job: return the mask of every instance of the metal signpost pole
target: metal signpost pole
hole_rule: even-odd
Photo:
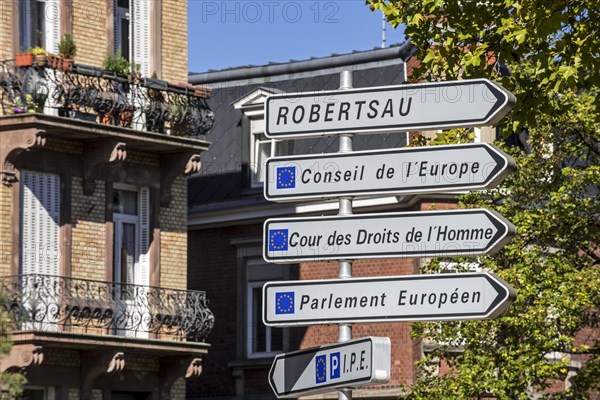
[[[352,197],[339,197],[339,210],[338,215],[343,216],[352,215]],[[338,277],[341,279],[350,279],[352,276],[352,260],[341,260],[339,263],[339,273]],[[352,71],[342,71],[340,77],[340,90],[345,90],[352,89],[353,85],[353,78]],[[352,324],[339,324],[339,343],[346,342],[352,339]],[[352,139],[351,135],[341,135],[339,141],[339,153],[348,153],[352,152]],[[352,389],[343,389],[338,391],[338,400],[352,400]]]

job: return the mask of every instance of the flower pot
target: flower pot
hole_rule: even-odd
[[[45,67],[47,63],[47,56],[45,55],[37,55],[36,54],[35,59],[36,66],[41,67]]]
[[[58,56],[50,55],[47,56],[48,66],[54,69],[58,69],[60,68],[62,63],[62,59]]]
[[[119,117],[118,126],[123,127],[131,127],[133,116],[133,112],[128,110],[120,113]]]
[[[64,71],[68,71],[71,67],[73,63],[73,59],[62,59],[62,64],[61,69]]]
[[[32,54],[28,53],[21,53],[16,55],[16,58],[15,63],[17,67],[28,67],[32,65],[33,63],[34,56]]]

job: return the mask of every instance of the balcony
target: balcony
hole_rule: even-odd
[[[207,89],[197,88],[187,85],[176,85],[160,80],[116,73],[85,65],[74,64],[66,71],[46,63],[40,66],[16,67],[12,60],[1,60],[0,65],[0,115],[13,115],[34,112],[83,120],[108,125],[150,132],[194,138],[204,135],[210,131],[214,122],[213,113],[207,105],[206,100],[210,93]]]
[[[15,331],[39,331],[53,333],[81,334],[119,336],[130,338],[168,340],[182,342],[204,342],[214,326],[214,316],[209,308],[205,293],[200,291],[191,291],[106,282],[36,274],[29,274],[2,278],[0,289],[3,302],[14,324]]]

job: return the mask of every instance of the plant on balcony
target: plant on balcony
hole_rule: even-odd
[[[103,70],[113,72],[120,74],[126,75],[130,69],[130,64],[128,60],[122,56],[119,49],[116,55],[107,54],[103,62]]]
[[[36,96],[39,98],[35,99],[31,94],[25,94],[21,96],[17,96],[14,102],[12,110],[14,114],[19,114],[28,112],[33,113],[38,112],[42,112],[44,107],[45,101],[48,96]]]
[[[34,56],[36,64],[39,67],[45,67],[47,62],[47,53],[45,49],[41,47],[35,47],[30,50],[30,53]]]
[[[8,302],[8,297],[3,289],[0,295],[0,304],[5,305],[0,308],[0,357],[4,357],[10,353],[13,344],[10,335],[11,329],[9,316],[5,309],[5,306]],[[2,389],[2,398],[19,398],[23,390],[23,386],[26,382],[25,378],[21,373],[7,371],[0,374],[0,386]]]
[[[71,67],[74,58],[77,52],[77,47],[74,40],[72,35],[67,33],[61,37],[58,46],[59,55],[62,59],[62,68],[65,72]]]

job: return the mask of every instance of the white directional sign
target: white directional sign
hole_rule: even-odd
[[[312,394],[326,393],[338,389],[386,383],[390,380],[391,348],[389,338],[377,337],[367,337],[356,340],[287,353],[276,356],[269,374],[269,382],[277,398],[297,397]]]
[[[508,113],[517,101],[513,95],[497,84],[485,79],[466,80],[392,86],[371,88],[271,95],[267,98],[265,108],[266,118],[265,135],[271,138],[299,138],[347,133],[353,134],[452,128],[485,125],[493,125]]]
[[[396,321],[489,319],[494,318],[503,313],[516,297],[514,289],[500,278],[490,273],[455,273],[457,274],[415,275],[390,277],[303,281],[280,281],[266,283],[263,288],[263,320],[266,326],[283,326],[342,323],[398,322]]]
[[[264,225],[263,256],[267,262],[285,263],[293,261],[345,260],[371,258],[449,256],[490,254],[500,249],[515,233],[514,226],[497,213],[484,209],[467,209],[438,211],[386,213],[344,216],[316,217],[281,219],[268,219]]]
[[[484,189],[494,187],[514,169],[515,163],[512,158],[494,146],[486,143],[475,143],[459,145],[423,147],[388,150],[269,158],[266,163],[267,179],[264,186],[265,199],[276,201],[327,198],[338,196],[360,196],[382,194],[398,194],[402,193],[419,194],[443,191]]]

